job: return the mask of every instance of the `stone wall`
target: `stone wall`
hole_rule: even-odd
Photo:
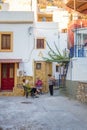
[[[24,79],[29,80],[30,85],[33,85],[33,77],[29,76],[25,76],[27,77],[17,77],[17,83],[15,87],[14,85],[13,91],[2,91],[0,92],[0,96],[24,96],[24,90],[22,86],[22,80]]]
[[[78,100],[84,103],[87,103],[87,82],[79,82],[77,90],[77,100]]]
[[[66,91],[68,96],[77,100],[84,103],[87,103],[87,82],[76,81],[72,81],[68,80],[66,82]]]
[[[24,91],[22,85],[22,80],[24,79],[29,80],[29,84],[32,86],[33,85],[35,85],[35,81],[38,76],[42,81],[43,83],[43,92],[48,92],[49,91],[48,84],[48,75],[49,73],[52,74],[52,63],[48,63],[43,61],[39,62],[41,61],[34,61],[34,77],[30,76],[18,77],[16,77],[15,81],[15,85],[13,89],[13,91],[5,91],[1,92],[3,91],[0,92],[0,96],[24,96]],[[41,63],[41,69],[36,69],[36,63]]]

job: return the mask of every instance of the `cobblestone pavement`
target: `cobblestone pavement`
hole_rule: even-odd
[[[63,95],[60,95],[58,90],[55,90],[54,95],[55,96],[51,96],[48,94],[40,95],[39,98],[34,98],[34,99],[29,96],[27,100],[25,97],[0,97],[0,130],[87,130],[87,105],[85,104],[83,104],[75,100],[69,98]]]

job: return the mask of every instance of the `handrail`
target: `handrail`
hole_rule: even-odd
[[[87,46],[81,45],[73,45],[75,46],[71,48],[73,49],[70,50],[70,55],[74,57],[87,57]]]

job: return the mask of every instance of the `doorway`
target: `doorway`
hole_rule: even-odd
[[[43,92],[48,92],[48,75],[49,73],[52,74],[52,63],[47,62],[43,61],[34,61],[34,83],[37,77],[38,77],[42,80],[43,84]]]
[[[1,66],[1,90],[13,90],[14,84],[14,63],[2,63]]]

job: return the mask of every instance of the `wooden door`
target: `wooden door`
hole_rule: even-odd
[[[43,61],[35,61],[34,64],[34,83],[37,77],[38,77],[42,80],[43,84],[43,92],[48,92],[48,74],[52,74],[52,63],[48,63]]]
[[[12,63],[3,63],[1,66],[1,90],[13,90],[14,82],[14,64]]]

